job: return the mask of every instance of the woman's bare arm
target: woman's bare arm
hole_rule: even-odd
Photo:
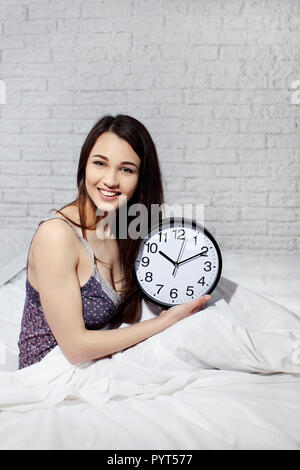
[[[114,330],[96,331],[90,331],[86,330],[86,334],[82,336],[82,341],[81,346],[78,350],[78,356],[75,355],[72,362],[75,363],[106,356],[134,345],[164,330],[180,320],[200,310],[203,305],[210,299],[202,297],[186,304],[177,306],[165,311],[162,311],[160,315],[152,319],[146,320],[129,326]]]
[[[58,344],[69,361],[73,364],[103,357],[125,349],[138,343],[166,329],[181,319],[194,313],[199,310],[207,300],[203,297],[187,304],[177,306],[163,312],[157,317],[122,328],[110,330],[86,330],[82,312],[82,301],[79,281],[77,275],[76,268],[79,261],[75,244],[74,234],[71,228],[54,219],[43,224],[35,235],[35,244],[33,256],[41,303],[48,324]]]

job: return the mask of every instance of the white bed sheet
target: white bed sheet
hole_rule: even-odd
[[[254,265],[249,256],[228,253],[224,255],[224,274],[210,303],[204,310],[124,352],[117,353],[110,358],[76,366],[69,365],[58,346],[38,364],[16,372],[16,344],[24,299],[25,269],[0,289],[0,337],[7,346],[7,360],[0,375],[0,449],[239,449],[300,449],[300,325],[299,258],[283,258],[280,265],[277,258],[262,258]],[[143,319],[151,317],[156,309],[150,304],[143,302]]]

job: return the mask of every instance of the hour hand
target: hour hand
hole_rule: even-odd
[[[159,251],[159,255],[160,254],[166,258],[168,260],[174,265],[178,264],[170,258],[164,253],[161,251]]]

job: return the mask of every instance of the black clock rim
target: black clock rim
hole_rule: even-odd
[[[189,223],[193,227],[198,228],[203,231],[206,236],[211,239],[217,252],[219,260],[219,267],[217,275],[214,282],[210,288],[202,295],[208,295],[212,293],[215,289],[220,279],[222,272],[223,264],[221,252],[219,246],[214,237],[208,229],[201,224],[195,220],[184,217],[169,217],[161,220],[156,224],[149,228],[146,236],[143,240],[154,230],[161,227],[164,223],[168,223],[172,224],[177,223]],[[182,305],[180,304],[168,304],[153,299],[144,289],[140,283],[136,271],[136,260],[135,262],[133,273],[137,284],[148,300],[153,303],[161,307],[168,309],[175,306]]]

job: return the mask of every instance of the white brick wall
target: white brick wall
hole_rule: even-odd
[[[75,197],[77,163],[81,146],[87,133],[98,118],[107,113],[128,113],[139,119],[146,125],[156,142],[163,170],[167,203],[205,203],[205,223],[218,240],[222,249],[288,253],[300,253],[300,104],[293,102],[293,82],[300,79],[300,0],[0,0],[0,78],[6,85],[6,104],[0,104],[0,228],[33,229],[41,218],[47,216],[50,208],[58,208]]]

